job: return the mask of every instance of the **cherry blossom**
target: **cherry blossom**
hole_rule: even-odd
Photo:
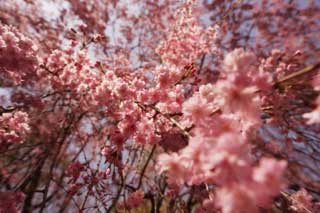
[[[230,0],[141,1],[131,0],[47,0],[13,0],[0,2],[0,212],[226,212],[317,212],[319,208],[319,117],[319,67],[320,5],[318,1]]]

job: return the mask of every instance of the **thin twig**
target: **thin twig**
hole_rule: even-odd
[[[279,193],[285,198],[290,201],[297,201],[293,198],[288,194],[282,191]],[[299,201],[299,205],[308,213],[312,213],[312,211],[307,208],[300,202]]]
[[[302,69],[298,71],[283,77],[284,78],[281,78],[274,83],[273,86],[275,86],[290,80],[303,75],[315,70],[315,69],[320,68],[320,61],[314,64],[310,65],[309,65]]]
[[[138,189],[140,188],[142,184],[142,180],[147,167],[148,167],[148,165],[156,149],[156,145],[153,145],[152,149],[145,164],[144,163],[144,167],[142,168],[140,177],[139,182],[137,188]]]

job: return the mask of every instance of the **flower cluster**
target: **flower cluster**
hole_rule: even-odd
[[[0,25],[0,68],[1,72],[0,79],[7,79],[1,84],[8,85],[15,85],[24,83],[28,81],[32,81],[36,76],[36,70],[38,63],[38,58],[36,57],[37,47],[32,40],[25,36],[19,32],[15,28],[8,26]]]
[[[264,72],[257,67],[257,60],[254,54],[250,52],[246,52],[242,49],[237,49],[226,55],[223,65],[224,72],[222,74],[222,79],[217,82],[216,86],[216,96],[219,103],[218,104],[224,112],[234,114],[249,125],[260,123],[260,114],[261,98],[258,94],[271,88],[271,78],[269,74]]]
[[[71,0],[49,1],[18,0],[0,1],[0,106],[0,212],[34,211],[47,212],[115,212],[119,211],[220,212],[258,212],[277,211],[317,212],[319,195],[316,191],[320,175],[318,168],[320,147],[318,140],[320,113],[320,97],[315,99],[319,91],[320,79],[317,75],[311,86],[309,81],[319,69],[319,63],[313,64],[319,59],[320,5],[314,1],[258,1],[150,0]],[[19,191],[24,191],[26,198],[22,205],[23,196]],[[293,193],[298,185],[301,190]]]
[[[193,14],[192,9],[194,5],[195,0],[189,0],[179,9],[175,15],[175,23],[170,31],[167,39],[159,45],[156,51],[161,57],[164,62],[171,65],[182,67],[193,62],[200,57],[205,53],[209,52],[213,52],[214,48],[214,42],[217,38],[217,30],[211,27],[206,29],[201,26],[198,21]]]
[[[159,165],[160,171],[167,171],[168,182],[173,185],[181,185],[185,182],[189,185],[197,185],[203,183],[217,185],[216,197],[210,201],[217,207],[221,207],[223,212],[234,212],[248,210],[252,212],[258,212],[258,207],[265,207],[269,205],[273,197],[277,195],[284,186],[282,175],[286,166],[286,162],[263,157],[258,166],[254,166],[253,157],[250,153],[250,146],[247,131],[251,126],[261,123],[259,114],[260,108],[258,90],[262,90],[270,86],[268,75],[261,73],[255,65],[256,59],[252,53],[237,49],[225,56],[221,78],[215,85],[209,84],[200,86],[199,91],[183,103],[183,114],[185,118],[195,125],[187,147],[183,148],[179,153],[159,155]]]
[[[30,131],[29,120],[28,114],[24,112],[20,111],[15,111],[17,112],[9,113],[3,113],[0,117],[0,141],[6,143],[22,143],[25,138]]]

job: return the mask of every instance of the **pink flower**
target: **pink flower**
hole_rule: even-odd
[[[200,97],[207,100],[207,102],[213,102],[216,95],[214,92],[214,90],[215,86],[212,84],[207,84],[205,85],[201,85],[199,88],[199,93]]]
[[[183,103],[183,110],[182,108],[183,113],[186,117],[190,118],[196,123],[200,123],[205,121],[210,116],[213,111],[213,108],[211,104],[207,102],[207,100],[197,95],[195,95]]]
[[[262,158],[258,167],[254,169],[253,174],[253,180],[265,188],[265,195],[269,194],[270,196],[274,196],[278,194],[285,186],[285,184],[282,176],[284,172],[287,165],[288,164],[284,161],[278,161],[274,159],[270,158]]]
[[[155,80],[157,84],[158,87],[162,89],[168,88],[170,85],[175,84],[173,83],[179,79],[176,78],[172,78],[172,73],[173,75],[175,71],[176,73],[176,69],[172,69],[172,68],[168,66],[160,65],[155,68]]]
[[[140,121],[137,126],[136,132],[134,136],[134,140],[138,143],[145,144],[155,144],[160,140],[160,136],[156,134],[156,130],[154,124],[153,119],[148,119],[147,117],[143,117]]]
[[[164,170],[168,172],[168,181],[169,185],[180,185],[186,182],[187,179],[190,178],[190,172],[188,166],[188,160],[186,159],[181,158],[177,153],[173,153],[169,155],[167,154],[162,154],[158,156],[158,162],[157,166],[161,174]]]
[[[38,63],[38,59],[36,55],[37,51],[37,47],[33,41],[19,32],[18,30],[12,27],[1,25],[0,28],[0,64],[1,70],[0,79],[6,78],[5,82],[9,85],[21,84],[36,79],[37,75],[36,70]]]
[[[215,40],[217,39],[216,29],[212,28],[208,28],[206,29],[201,26],[197,19],[193,16],[192,11],[194,5],[194,1],[188,1],[178,10],[174,17],[175,18],[175,22],[169,32],[169,35],[166,41],[161,42],[156,51],[161,57],[163,61],[167,64],[173,65],[177,67],[183,67],[194,62],[197,59],[205,53],[210,52],[214,49]]]
[[[162,96],[162,100],[156,105],[160,111],[164,112],[165,113],[176,113],[181,112],[182,106],[184,99],[183,88],[180,86],[176,86],[173,90],[162,91],[167,93],[163,95]]]
[[[216,194],[217,195],[216,199],[216,203],[218,207],[221,207],[222,211],[222,213],[243,213],[247,212],[254,213],[258,213],[259,211],[258,207],[254,201],[254,197],[253,197],[251,192],[246,186],[236,185],[231,187],[219,189]]]
[[[253,53],[244,51],[243,49],[236,49],[231,52],[227,54],[225,58],[223,63],[224,67],[224,70],[227,72],[234,72],[245,73],[249,71],[251,66],[255,63],[256,59],[255,55]]]
[[[22,143],[23,141],[26,137],[29,132],[30,134],[29,118],[27,113],[20,111],[16,111],[18,112],[8,113],[3,113],[0,117],[0,141],[2,141],[8,143]]]
[[[217,102],[221,109],[227,113],[233,114],[237,116],[242,120],[251,124],[255,124],[260,123],[261,119],[260,118],[260,100],[256,93],[256,87],[251,86],[243,87],[230,80],[220,80],[216,85],[215,89],[216,95],[218,99]]]

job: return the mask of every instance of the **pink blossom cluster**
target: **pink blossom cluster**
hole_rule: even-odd
[[[153,119],[150,119],[148,114],[146,117],[141,116],[142,110],[136,102],[141,100],[141,104],[146,104],[152,101],[159,101],[159,97],[151,96],[152,90],[148,90],[145,85],[148,79],[145,79],[138,74],[129,72],[128,63],[124,58],[118,58],[113,67],[105,67],[103,63],[98,62],[94,63],[87,57],[87,52],[83,50],[76,52],[71,50],[73,46],[63,51],[57,50],[52,53],[46,60],[40,72],[42,79],[42,84],[49,85],[59,94],[63,95],[63,106],[67,105],[72,108],[75,112],[88,111],[101,111],[112,120],[117,120],[119,121],[116,127],[106,128],[107,134],[111,136],[113,144],[117,146],[117,150],[121,150],[123,144],[127,139],[132,138],[137,142],[143,144],[154,144],[159,141],[159,137],[155,132],[155,127]],[[91,125],[98,125],[94,118]],[[176,98],[182,105],[182,98]],[[176,95],[172,91],[171,96]]]
[[[49,57],[45,59],[43,69],[39,71],[42,77],[42,83],[48,85],[58,92],[63,93],[61,94],[68,93],[70,94],[69,98],[67,95],[65,102],[68,103],[73,99],[77,99],[81,102],[81,107],[85,109],[92,106],[89,101],[91,101],[88,94],[91,94],[93,89],[97,87],[99,75],[97,74],[93,64],[91,62],[87,56],[85,51],[75,52],[71,50],[72,46],[64,51],[58,50],[53,51]],[[77,102],[71,103],[69,104],[74,104]]]
[[[45,64],[41,72],[43,84],[49,85],[56,91],[64,95],[64,105],[72,106],[73,111],[80,112],[84,110],[89,111],[101,111],[112,120],[117,120],[119,121],[116,127],[106,128],[106,134],[109,134],[114,145],[116,145],[118,151],[122,149],[122,145],[127,139],[132,138],[137,142],[143,144],[149,143],[154,144],[159,141],[159,137],[155,132],[155,128],[154,121],[148,117],[141,117],[142,110],[138,106],[137,101],[141,101],[141,104],[146,104],[150,102],[150,91],[145,88],[145,85],[148,80],[139,77],[139,74],[128,72],[128,62],[124,59],[118,58],[114,67],[106,67],[100,62],[94,63],[87,57],[87,53],[82,50],[78,52],[71,51],[71,48],[63,51],[55,51],[45,60]],[[92,119],[92,125],[96,126],[99,124]],[[153,101],[160,101],[157,97]]]
[[[20,111],[14,111],[16,112],[8,113],[3,113],[0,117],[0,139],[1,143],[22,143],[30,131],[29,121],[29,117],[27,113]]]
[[[163,43],[159,45],[158,52],[162,57],[164,63],[156,66],[150,72],[150,77],[143,76],[133,78],[132,83],[128,85],[124,83],[122,87],[130,88],[130,93],[133,98],[133,102],[137,101],[141,104],[146,106],[150,105],[151,107],[143,110],[149,111],[146,117],[144,116],[140,117],[141,110],[138,114],[135,106],[135,113],[132,112],[133,108],[131,106],[131,113],[123,113],[125,110],[120,110],[123,118],[118,125],[122,130],[120,132],[133,132],[133,139],[138,142],[144,144],[148,143],[150,144],[166,140],[166,137],[160,137],[161,133],[159,129],[165,132],[169,130],[166,119],[159,124],[159,117],[153,117],[160,113],[167,114],[181,113],[182,107],[185,100],[185,89],[181,82],[188,77],[195,74],[196,68],[190,66],[199,56],[206,52],[210,52],[212,47],[212,40],[216,32],[212,29],[204,29],[192,14],[193,1],[188,1],[178,11],[174,19],[175,24],[173,28],[169,30],[170,35]],[[127,101],[122,105],[129,105]]]
[[[320,5],[313,0],[302,4],[292,1],[265,0],[239,1],[204,0],[162,1],[112,0],[67,0],[55,1],[11,0],[9,4],[0,1],[0,54],[0,93],[9,91],[3,101],[9,103],[10,107],[0,106],[0,165],[3,169],[0,175],[0,185],[14,191],[0,191],[0,213],[17,211],[92,212],[144,211],[197,212],[250,213],[276,211],[317,212],[319,174],[317,167],[319,160],[318,125],[306,125],[320,122],[320,97],[312,102],[319,91],[320,77],[316,77],[312,88],[304,77],[314,74],[319,65],[304,69],[308,63],[319,59],[318,42]],[[305,189],[292,193],[292,185]],[[27,194],[22,207],[23,195],[18,190]],[[42,14],[49,9],[51,14]],[[2,150],[2,146],[11,148]]]
[[[216,207],[221,207],[223,212],[240,212],[248,209],[252,212],[258,212],[259,207],[267,207],[271,201],[285,186],[282,177],[286,165],[285,161],[278,161],[271,158],[262,158],[259,165],[255,166],[253,157],[250,152],[251,148],[247,132],[252,126],[260,123],[260,92],[270,87],[271,82],[268,76],[258,69],[256,58],[253,53],[246,52],[241,49],[237,49],[226,55],[223,65],[223,72],[221,77],[215,85],[209,84],[200,86],[199,91],[184,102],[182,111],[185,119],[196,127],[192,130],[189,145],[177,153],[167,154],[161,154],[158,159],[160,171],[167,171],[168,182],[173,185],[181,185],[185,183],[189,185],[208,184],[213,184],[216,188],[214,198],[210,198]]]
[[[169,31],[167,39],[159,45],[156,51],[161,57],[164,63],[180,67],[182,67],[188,64],[192,63],[199,58],[205,53],[214,51],[214,44],[217,37],[217,29],[213,28],[214,27],[205,28],[201,26],[196,18],[193,13],[193,9],[195,2],[194,0],[188,0],[176,13],[174,17],[175,23]]]
[[[181,112],[182,108],[182,104],[185,100],[184,95],[184,88],[180,85],[176,84],[183,78],[186,71],[184,69],[166,65],[158,65],[153,69],[153,73],[154,79],[152,83],[152,87],[150,88],[141,90],[137,92],[137,100],[145,104],[155,104],[158,109],[162,112],[167,113],[176,113]]]
[[[0,68],[1,72],[0,79],[7,80],[1,83],[2,85],[19,84],[35,79],[36,75],[36,70],[38,63],[38,58],[36,57],[37,47],[33,41],[19,32],[15,28],[8,26],[0,25]]]
[[[126,66],[125,62],[119,60],[119,64],[117,66],[110,68],[106,67],[100,62],[93,63],[93,61],[88,57],[88,53],[84,50],[76,51],[72,50],[78,43],[72,43],[70,47],[62,51],[58,50],[53,51],[50,56],[45,59],[44,67],[41,71],[43,83],[51,86],[55,90],[61,93],[69,93],[68,100],[74,99],[79,101],[79,107],[85,110],[91,109],[92,110],[101,107],[108,107],[112,108],[114,101],[130,99],[135,97],[133,93],[136,89],[135,86],[140,84],[134,80],[131,84],[127,83],[126,78],[128,76],[122,76],[128,70],[117,68],[120,67]]]
[[[167,171],[168,181],[171,184],[183,185],[185,182],[189,185],[197,185],[203,183],[216,185],[215,197],[211,201],[217,207],[221,207],[224,212],[240,212],[249,209],[253,212],[259,212],[258,207],[268,207],[273,197],[277,195],[285,186],[282,177],[286,164],[284,161],[277,161],[273,159],[263,158],[258,166],[254,166],[250,158],[248,143],[243,138],[231,133],[226,132],[217,138],[192,137],[189,142],[190,144],[179,153],[167,154],[163,154],[159,156],[159,165],[162,171]]]
[[[258,68],[256,56],[250,52],[246,52],[242,49],[237,49],[226,55],[223,65],[224,72],[222,72],[221,78],[215,86],[216,88],[216,96],[218,104],[224,112],[233,114],[249,125],[260,123],[260,114],[261,98],[260,94],[264,91],[268,91],[271,87],[271,77],[269,74]]]
[[[155,133],[155,128],[153,119],[145,118],[147,117],[142,117],[138,123],[137,126],[137,130],[135,135],[134,136],[134,140],[139,143],[144,144],[155,144],[160,141],[160,136]]]
[[[85,2],[77,0],[69,0],[69,4],[73,9],[74,13],[84,22],[81,26],[82,30],[85,31],[93,33],[96,31],[99,33],[103,33],[105,29],[105,24],[108,20],[109,19],[108,14],[108,12],[102,12],[101,8],[103,8],[107,9],[108,5],[113,3],[111,3],[106,1],[100,2],[102,1],[94,0],[89,2]]]

